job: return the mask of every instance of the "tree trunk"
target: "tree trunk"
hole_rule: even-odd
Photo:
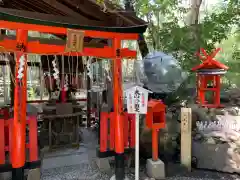
[[[140,33],[138,42],[139,48],[139,49],[143,58],[149,53],[149,50],[143,34],[141,34]],[[131,12],[135,15],[136,15],[136,13],[134,9],[133,2],[133,0],[126,0],[124,1],[125,9],[126,11]]]
[[[199,23],[200,7],[202,3],[202,0],[192,0],[191,3],[190,24],[193,28],[193,33],[195,41],[196,47],[196,51],[200,51],[198,50],[201,48],[200,39],[201,37],[200,32],[201,34],[200,30]]]
[[[139,37],[140,37],[138,41],[138,43],[139,49],[143,58],[149,53],[149,50],[146,42],[143,34],[140,34]]]

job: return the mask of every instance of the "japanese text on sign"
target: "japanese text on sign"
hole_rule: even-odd
[[[147,112],[148,94],[148,90],[145,90],[144,88],[136,86],[137,87],[130,88],[132,89],[127,90],[126,94],[127,100],[127,105],[128,113],[137,114],[146,114]]]
[[[140,102],[140,94],[138,89],[136,89],[134,93],[134,97],[135,101],[134,105],[135,109],[135,112],[138,112],[139,114],[140,110],[140,104],[139,106]]]

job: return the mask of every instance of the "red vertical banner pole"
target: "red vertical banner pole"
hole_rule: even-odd
[[[216,75],[215,78],[216,87],[214,101],[215,101],[214,104],[217,104],[215,105],[220,106],[220,75]]]
[[[205,89],[204,91],[205,87],[205,80],[204,76],[200,75],[200,84],[201,82],[199,90],[200,92],[199,91],[200,95],[199,93],[200,97],[200,99],[199,97],[200,101],[200,104],[204,105],[205,103]]]
[[[200,79],[198,74],[196,74],[196,87],[197,99],[196,100],[198,104],[200,101],[200,97],[199,99],[200,95],[200,89],[199,91],[200,87],[200,82],[201,84]]]
[[[14,105],[14,117],[12,129],[12,168],[13,166],[12,175],[12,179],[15,180],[23,180],[24,178],[24,172],[25,159],[26,150],[25,152],[26,132],[26,107],[27,89],[26,91],[27,81],[26,73],[27,57],[22,53],[27,49],[25,49],[27,42],[28,35],[28,31],[19,29],[16,31],[17,41],[17,47],[18,51],[16,54],[16,65],[15,70],[16,68],[15,74],[16,74],[15,78],[15,82],[14,97],[15,98]],[[22,70],[19,69],[22,68]]]
[[[123,114],[123,101],[122,80],[122,60],[120,56],[121,43],[121,39],[117,38],[116,36],[113,40],[113,49],[115,54],[115,58],[113,60],[113,84],[114,100],[113,98],[114,104],[114,117],[115,123],[114,121],[115,129],[115,153],[116,151],[115,160],[115,179],[118,180],[124,180],[125,176],[124,161],[124,132],[123,125],[124,127]]]
[[[108,134],[108,113],[106,112],[101,112],[100,125],[100,152],[106,152],[107,150]]]

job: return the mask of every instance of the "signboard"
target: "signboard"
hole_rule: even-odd
[[[148,98],[148,93],[151,92],[139,86],[135,86],[131,88],[126,90],[127,108],[129,114],[136,114],[135,127],[136,125],[135,138],[135,144],[136,142],[135,149],[135,179],[138,180],[139,178],[139,115],[142,114],[147,114]]]
[[[139,86],[135,86],[127,90],[126,91],[127,107],[128,113],[133,114],[145,114],[147,113],[148,97],[148,93],[151,92]]]
[[[67,39],[65,51],[68,52],[81,52],[83,51],[84,37],[84,31],[75,30],[71,29],[68,29],[67,32]]]

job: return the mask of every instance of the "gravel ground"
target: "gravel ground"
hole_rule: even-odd
[[[112,172],[103,173],[99,171],[95,162],[95,155],[96,139],[95,134],[85,129],[83,130],[84,138],[83,136],[84,141],[80,146],[79,150],[62,150],[59,152],[45,154],[45,158],[43,164],[42,172],[42,176],[41,180],[109,180],[114,172],[114,166],[111,171]],[[187,173],[181,168],[177,165],[173,164],[168,164],[166,168],[167,170],[167,176],[166,180],[240,180],[240,176],[236,175],[209,171],[195,170],[191,173]],[[149,180],[151,179],[146,177],[144,165],[140,166],[140,174],[141,180]],[[131,169],[126,169],[126,174],[130,180],[134,180],[134,168],[129,168]]]
[[[92,167],[88,164],[80,164],[82,165],[78,165],[66,167],[57,168],[53,169],[45,170],[43,172],[42,180],[109,180],[111,176],[112,175],[101,173],[99,172],[97,168]],[[216,172],[204,171],[197,170],[190,173],[183,175],[183,174],[167,177],[166,180],[221,180],[240,180],[240,176],[236,175],[226,174]],[[129,171],[128,169],[127,175],[130,180],[134,180],[134,169],[130,169]],[[141,176],[141,180],[150,180],[150,178],[147,178],[143,170],[140,174]]]

